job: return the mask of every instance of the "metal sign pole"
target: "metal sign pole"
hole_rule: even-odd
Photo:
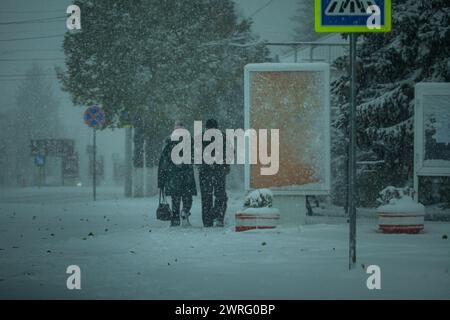
[[[96,130],[94,127],[93,132],[93,200],[96,201]]]
[[[93,186],[93,200],[96,201],[96,143],[96,128],[102,128],[105,123],[105,114],[102,108],[98,104],[87,108],[84,114],[84,121],[89,127],[93,128],[93,147],[92,158],[93,162],[92,166]]]
[[[38,188],[40,189],[42,185],[43,175],[43,167],[39,167],[38,170],[39,174],[38,181]]]
[[[350,33],[350,73],[351,79],[350,102],[350,128],[349,173],[349,222],[350,226],[349,239],[349,269],[355,268],[356,260],[356,186],[356,45],[357,35],[354,33]]]
[[[42,167],[42,175],[41,186],[45,184],[46,178],[46,161]]]
[[[352,269],[356,263],[356,197],[357,193],[356,176],[356,134],[357,130],[356,115],[356,97],[357,93],[356,82],[356,55],[357,45],[356,45],[358,33],[377,32],[390,32],[392,23],[392,9],[391,0],[366,1],[366,9],[361,12],[356,12],[356,6],[349,1],[340,0],[336,1],[314,0],[314,8],[315,16],[314,23],[316,32],[321,32],[344,33],[350,34],[350,85],[349,122],[349,134],[350,142],[348,148],[348,192],[347,197],[348,203],[349,225],[349,268]]]

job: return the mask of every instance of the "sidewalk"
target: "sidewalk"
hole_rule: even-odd
[[[227,228],[202,229],[201,224],[199,196],[195,198],[192,213],[192,228],[169,228],[168,223],[155,220],[157,198],[127,199],[121,198],[94,202],[89,200],[64,201],[65,191],[36,202],[32,191],[28,203],[0,202],[0,298],[29,298],[36,299],[59,298],[202,299],[308,299],[439,298],[450,299],[450,240],[443,239],[443,235],[450,235],[450,223],[427,222],[424,234],[415,235],[388,235],[376,233],[376,219],[359,219],[357,238],[358,265],[356,269],[348,272],[348,225],[334,218],[318,217],[324,221],[296,228],[280,228],[270,231],[233,232],[232,214],[241,204],[240,195],[231,193]],[[82,291],[70,291],[66,289],[66,267],[74,264],[80,266],[82,274]],[[382,291],[369,291],[366,286],[367,275],[365,269],[372,264],[380,265],[382,274]],[[8,200],[18,199],[17,194],[9,193]]]

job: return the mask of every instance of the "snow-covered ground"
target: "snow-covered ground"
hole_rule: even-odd
[[[191,220],[193,228],[170,228],[167,223],[156,221],[155,214],[158,198],[128,199],[123,198],[121,189],[99,188],[99,200],[94,203],[90,198],[90,188],[57,188],[0,190],[0,298],[31,298],[35,299],[64,298],[185,299],[311,299],[450,298],[450,240],[443,236],[450,235],[450,222],[426,222],[425,232],[417,235],[387,235],[376,232],[376,219],[370,213],[359,219],[357,244],[358,264],[354,270],[348,271],[348,226],[345,219],[337,214],[333,217],[324,216],[310,217],[306,226],[234,233],[232,215],[242,204],[243,194],[231,192],[226,229],[202,229],[199,197],[195,197]],[[66,285],[66,267],[77,264],[81,269],[81,290],[67,290]],[[373,264],[381,267],[381,290],[368,290],[366,286],[367,275],[364,269]]]

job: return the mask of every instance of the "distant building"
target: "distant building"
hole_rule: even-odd
[[[331,63],[341,56],[348,55],[349,51],[348,42],[341,37],[341,34],[331,34],[323,37],[311,44],[300,45],[292,48],[283,55],[279,56],[280,62],[324,62]]]

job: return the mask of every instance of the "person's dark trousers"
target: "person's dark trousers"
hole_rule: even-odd
[[[179,225],[180,223],[180,212],[181,200],[183,203],[183,212],[188,215],[192,207],[193,199],[191,195],[185,195],[181,196],[177,195],[172,195],[171,200],[172,198],[172,225]]]
[[[227,206],[227,198],[225,180],[226,182],[226,174],[219,172],[200,172],[199,176],[202,205],[202,219],[205,227],[209,227],[213,226],[214,219],[217,219],[219,223],[223,223],[224,218]]]

